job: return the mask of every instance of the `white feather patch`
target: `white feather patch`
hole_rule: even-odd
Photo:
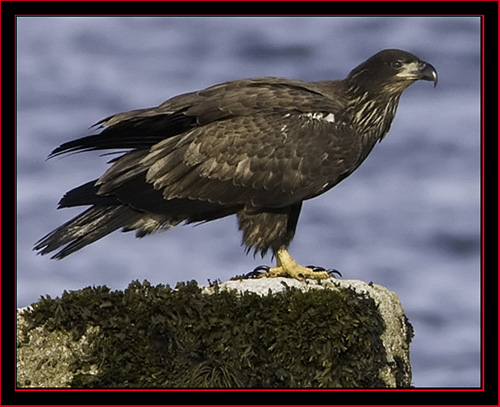
[[[335,118],[333,113],[318,112],[315,112],[311,113],[306,113],[302,115],[302,116],[312,120],[327,121],[325,122],[333,123],[335,122]]]

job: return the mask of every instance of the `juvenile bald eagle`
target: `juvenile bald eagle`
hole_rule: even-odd
[[[267,276],[327,278],[329,273],[299,266],[288,253],[287,248],[294,236],[302,202],[328,191],[358,168],[377,142],[382,140],[390,128],[402,91],[417,80],[437,81],[437,74],[433,66],[402,50],[390,49],[379,52],[354,69],[344,80],[311,82],[271,77],[230,81],[196,92],[175,96],[155,108],[139,109],[107,117],[94,125],[102,128],[102,132],[62,144],[50,156],[71,152],[112,149],[125,150],[102,176],[66,193],[59,203],[59,208],[87,205],[88,209],[42,238],[34,247],[43,254],[62,248],[52,257],[60,259],[120,228],[124,231],[135,230],[139,237],[183,223],[210,221],[236,213],[245,246],[256,253],[272,250],[277,260],[277,266],[268,270]]]

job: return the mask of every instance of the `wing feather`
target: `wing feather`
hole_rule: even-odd
[[[249,205],[257,207],[281,207],[317,195],[327,185],[333,186],[355,163],[358,158],[355,149],[349,150],[349,156],[340,156],[338,151],[348,151],[340,145],[349,141],[350,132],[335,124],[301,117],[301,114],[290,114],[286,138],[282,133],[280,121],[282,115],[263,115],[243,116],[209,124],[190,131],[191,142],[183,144],[179,149],[172,150],[168,142],[153,151],[154,161],[148,169],[146,179],[162,192],[165,199],[189,198],[216,202],[222,205]],[[143,162],[149,162],[147,155]]]
[[[182,199],[199,200],[230,207],[242,205],[257,208],[286,206],[314,196],[333,186],[349,172],[359,158],[353,131],[346,125],[333,119],[341,116],[343,102],[322,93],[311,83],[275,78],[265,78],[229,82],[198,92],[178,96],[153,109],[119,114],[102,121],[111,135],[114,127],[125,128],[135,122],[134,134],[141,131],[141,121],[162,115],[168,118],[168,112],[175,112],[177,127],[185,131],[176,135],[166,131],[169,136],[145,149],[134,150],[115,160],[113,166],[98,180],[99,194],[108,195],[140,176],[156,190],[161,192],[165,200]],[[160,121],[154,120],[155,126],[149,125],[148,134],[161,131]],[[188,119],[181,121],[182,115]]]

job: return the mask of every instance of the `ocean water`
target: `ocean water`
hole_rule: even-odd
[[[439,73],[439,84],[434,90],[430,82],[418,82],[405,91],[390,133],[353,175],[329,192],[304,204],[296,235],[289,251],[299,263],[321,265],[341,270],[345,278],[372,281],[397,293],[416,332],[411,349],[414,385],[418,387],[474,387],[480,385],[480,157],[480,19],[473,17],[382,18],[374,17],[231,17],[152,17],[18,17],[17,23],[17,306],[25,306],[47,294],[58,297],[63,291],[101,285],[123,290],[133,279],[174,285],[179,281],[197,280],[201,284],[250,271],[259,264],[272,264],[273,259],[245,256],[234,217],[194,227],[186,226],[137,240],[133,234],[117,232],[60,262],[36,255],[31,249],[36,240],[80,212],[76,209],[55,210],[58,200],[66,191],[102,174],[109,158],[94,152],[45,160],[50,151],[63,142],[89,134],[89,126],[108,115],[123,111],[156,105],[177,94],[197,90],[224,81],[246,77],[280,76],[306,80],[340,79],[366,58],[383,48],[402,48],[433,64]]]

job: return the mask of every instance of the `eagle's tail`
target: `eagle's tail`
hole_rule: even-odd
[[[189,223],[211,221],[235,213],[238,208],[226,207],[208,202],[183,199],[164,200],[160,192],[156,191],[139,178],[135,178],[123,187],[121,192],[126,201],[131,201],[131,204],[125,204],[114,195],[99,195],[95,179],[66,193],[60,201],[57,208],[66,208],[90,205],[90,208],[51,232],[36,242],[34,248],[39,254],[44,255],[53,251],[60,250],[51,258],[61,259],[100,239],[116,230],[130,231],[135,230],[138,238],[162,230],[166,230],[182,222]],[[138,196],[142,197],[149,196],[151,203],[147,209],[138,209],[138,205],[133,205]],[[150,188],[143,189],[144,185]]]
[[[124,228],[135,223],[139,219],[141,214],[126,206],[118,205],[120,206],[109,206],[101,207],[93,206],[74,218],[48,234],[41,239],[35,244],[34,249],[39,251],[39,254],[44,255],[62,247],[64,247],[51,258],[57,259],[61,259],[89,244],[94,242],[114,231],[120,228]]]

